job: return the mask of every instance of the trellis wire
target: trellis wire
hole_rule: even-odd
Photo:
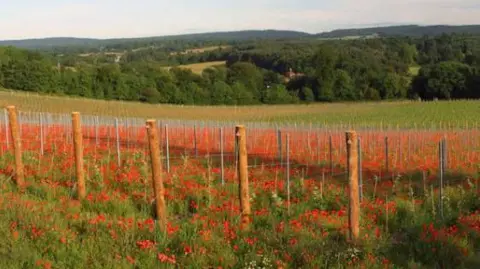
[[[118,118],[115,118],[115,129],[116,143],[117,161],[118,166],[122,165],[121,164],[120,146],[120,142],[119,127],[119,123]]]
[[[169,142],[169,135],[168,124],[165,124],[165,153],[166,167],[167,173],[170,173],[170,159]]]

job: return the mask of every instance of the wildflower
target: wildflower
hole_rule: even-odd
[[[66,236],[65,238],[64,236],[60,238],[60,242],[63,244],[66,244],[67,242]]]
[[[128,255],[126,257],[127,261],[131,264],[135,264],[135,262],[136,262],[134,258]]]
[[[46,260],[37,260],[36,263],[36,265],[44,269],[51,269],[52,267],[52,266],[51,262],[50,262]]]
[[[148,240],[141,240],[136,242],[137,247],[142,250],[149,249],[153,249],[155,247],[156,243],[154,241]]]
[[[186,245],[184,245],[184,254],[187,255],[192,253],[192,248],[190,246]]]
[[[167,263],[176,264],[176,260],[175,255],[168,256],[168,255],[162,253],[158,253],[157,258],[160,262],[165,263]]]
[[[245,242],[251,246],[255,244],[258,240],[257,238],[253,238],[247,237],[246,239],[245,237]]]

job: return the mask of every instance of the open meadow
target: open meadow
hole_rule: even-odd
[[[207,62],[195,63],[183,65],[175,66],[179,68],[188,69],[192,71],[192,72],[196,74],[201,75],[202,73],[205,69],[217,66],[223,66],[225,65],[225,61],[214,61],[210,62]],[[168,69],[170,68],[172,67],[168,67]]]
[[[476,101],[367,103],[237,107],[195,107],[100,101],[0,92],[0,106],[15,105],[18,110],[18,141],[12,134],[12,118],[0,116],[0,268],[478,268],[480,264],[480,211],[479,188],[480,158],[479,105]],[[358,176],[360,208],[359,235],[351,241],[349,221],[350,180],[345,132],[355,128],[359,138]],[[246,127],[249,214],[245,213],[245,197],[239,189],[239,167],[243,167],[241,144],[234,127],[238,122]],[[160,173],[163,195],[159,196],[158,181],[152,181],[152,139],[144,121],[155,118],[161,153]],[[14,148],[20,144],[25,182],[20,182]],[[72,111],[81,111],[81,133],[73,134]],[[166,211],[158,211],[159,202],[164,200]],[[78,165],[78,152],[82,153],[83,164]],[[82,137],[83,145],[78,151],[78,137]],[[84,176],[84,185],[79,183]]]

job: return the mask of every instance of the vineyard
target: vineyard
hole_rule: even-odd
[[[480,134],[475,121],[476,113],[465,114],[466,120],[455,120],[453,116],[436,122],[420,123],[395,120],[372,124],[375,118],[360,124],[339,120],[342,124],[312,119],[299,124],[285,116],[272,115],[270,121],[244,121],[246,155],[240,143],[236,120],[162,119],[147,123],[145,118],[54,113],[5,110],[0,122],[0,268],[362,268],[478,268],[480,264],[480,202],[478,198],[480,171]],[[358,179],[359,233],[352,239],[351,209],[351,178]],[[346,132],[355,129],[358,140],[346,139]],[[347,153],[347,149],[358,154],[353,165]],[[302,108],[301,116],[308,117],[311,112]],[[245,202],[251,211],[245,220]],[[20,158],[24,175],[18,175]],[[466,102],[466,106],[477,107],[475,102]],[[19,176],[24,176],[24,182],[18,182]],[[164,212],[158,209],[164,203]]]

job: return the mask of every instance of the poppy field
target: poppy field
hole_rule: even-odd
[[[252,212],[250,230],[241,230],[237,149],[234,123],[178,120],[157,120],[157,127],[160,137],[163,182],[168,215],[166,229],[159,228],[155,214],[150,153],[145,119],[103,117],[82,115],[83,154],[86,189],[86,199],[79,199],[77,192],[71,114],[56,114],[19,112],[20,132],[25,178],[25,184],[21,188],[15,184],[15,160],[7,117],[0,120],[0,268],[478,268],[480,264],[480,131],[473,126],[434,128],[357,128],[360,157],[360,239],[354,242],[348,239],[348,190],[345,128],[311,125],[246,123],[250,201]],[[442,154],[439,146],[442,142],[445,148]]]

